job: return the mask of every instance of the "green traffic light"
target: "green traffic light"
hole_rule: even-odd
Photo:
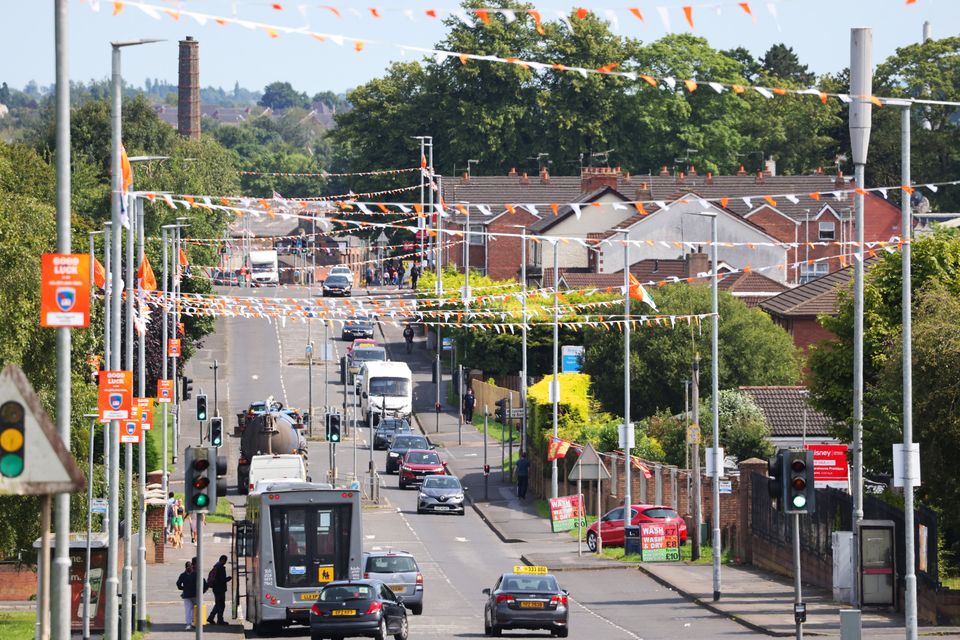
[[[212,444],[217,447],[221,446],[222,442],[220,438],[216,436],[213,440]]]
[[[195,501],[195,506],[199,508],[203,508],[207,506],[209,501],[207,494],[200,494],[195,496],[194,503]]]
[[[24,466],[23,458],[15,454],[9,454],[4,456],[0,462],[0,473],[5,477],[16,477],[20,476],[23,470]]]
[[[797,495],[792,498],[792,504],[795,509],[802,509],[806,507],[807,500],[805,496],[801,495]]]

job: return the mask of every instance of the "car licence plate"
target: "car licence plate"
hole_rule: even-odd
[[[354,616],[357,614],[357,610],[353,609],[345,609],[341,610],[335,610],[331,611],[331,616]]]
[[[450,507],[448,506],[436,506],[435,509],[439,511],[446,511],[450,509]]]
[[[400,584],[402,585],[389,585],[389,587],[393,592],[398,593],[404,592],[406,588],[405,585]]]
[[[520,608],[536,608],[540,609],[544,608],[544,603],[541,601],[520,601]]]

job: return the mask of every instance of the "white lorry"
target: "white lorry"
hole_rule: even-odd
[[[279,285],[279,273],[277,251],[275,250],[250,251],[251,275],[251,282],[255,285]]]
[[[384,417],[409,418],[412,413],[412,372],[405,362],[387,361],[370,361],[364,363],[361,397],[363,415],[369,421],[371,412]]]
[[[249,493],[257,492],[258,483],[269,481],[292,480],[304,482],[308,481],[306,465],[302,456],[298,454],[270,454],[266,455],[256,455],[252,457],[249,468],[248,489]]]

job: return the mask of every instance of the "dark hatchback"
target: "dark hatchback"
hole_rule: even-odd
[[[352,279],[344,275],[331,275],[322,283],[322,296],[343,296],[347,297],[351,296],[352,284]]]
[[[386,585],[378,580],[333,581],[323,588],[311,609],[309,618],[311,639],[355,637],[371,637],[382,640],[391,635],[397,640],[406,640],[408,636],[407,614],[401,597],[396,596]]]
[[[431,449],[431,445],[426,437],[421,435],[408,435],[404,434],[395,436],[387,454],[386,461],[386,474],[392,474],[397,472],[405,454],[412,449]]]
[[[374,338],[374,323],[370,317],[362,315],[355,315],[346,321],[342,329],[341,339],[346,340],[353,340],[359,338]]]
[[[497,581],[493,589],[484,589],[483,593],[488,596],[484,611],[485,634],[489,636],[499,636],[504,629],[544,629],[559,637],[568,637],[569,600],[567,592],[561,589],[553,575],[538,575],[507,573],[502,575]]]
[[[376,428],[374,435],[374,450],[384,450],[389,448],[396,436],[405,433],[411,433],[411,427],[408,421],[404,419],[389,418],[380,421]]]

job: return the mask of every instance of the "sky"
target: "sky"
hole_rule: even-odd
[[[123,50],[123,79],[140,87],[148,77],[177,83],[177,41],[189,35],[200,42],[200,84],[232,89],[236,82],[247,89],[261,89],[272,81],[288,81],[297,89],[311,94],[328,89],[340,93],[382,75],[391,61],[414,60],[420,56],[402,50],[402,45],[429,47],[442,40],[445,28],[441,21],[424,15],[429,8],[441,15],[458,8],[456,0],[281,0],[277,11],[268,0],[142,0],[161,9],[181,9],[317,31],[365,40],[362,51],[357,52],[350,40],[339,46],[330,40],[322,43],[306,35],[282,33],[274,39],[263,29],[250,29],[237,25],[200,24],[184,15],[177,21],[162,13],[159,20],[130,5],[113,17],[113,3],[107,0],[68,0],[69,75],[74,81],[108,78],[110,71],[109,41],[164,37],[165,42]],[[555,0],[532,1],[546,20],[555,19],[556,12],[583,5],[605,18],[609,9],[617,18],[618,32],[645,41],[656,40],[667,33],[662,13],[667,15],[673,32],[690,32],[681,6],[693,5],[694,33],[705,38],[718,50],[744,46],[758,57],[774,43],[785,42],[815,73],[836,72],[849,64],[850,27],[873,27],[874,62],[881,62],[899,47],[921,40],[923,21],[930,20],[935,38],[959,34],[960,3],[955,0],[918,0],[910,6],[903,0],[751,0],[752,19],[732,0],[593,0],[575,5]],[[0,0],[0,14],[7,26],[0,41],[0,81],[19,89],[31,80],[46,86],[54,80],[54,3],[50,0]],[[639,7],[645,19],[639,22],[626,8]],[[320,3],[330,3],[341,12],[339,17]],[[370,7],[376,7],[381,18],[371,16]]]

